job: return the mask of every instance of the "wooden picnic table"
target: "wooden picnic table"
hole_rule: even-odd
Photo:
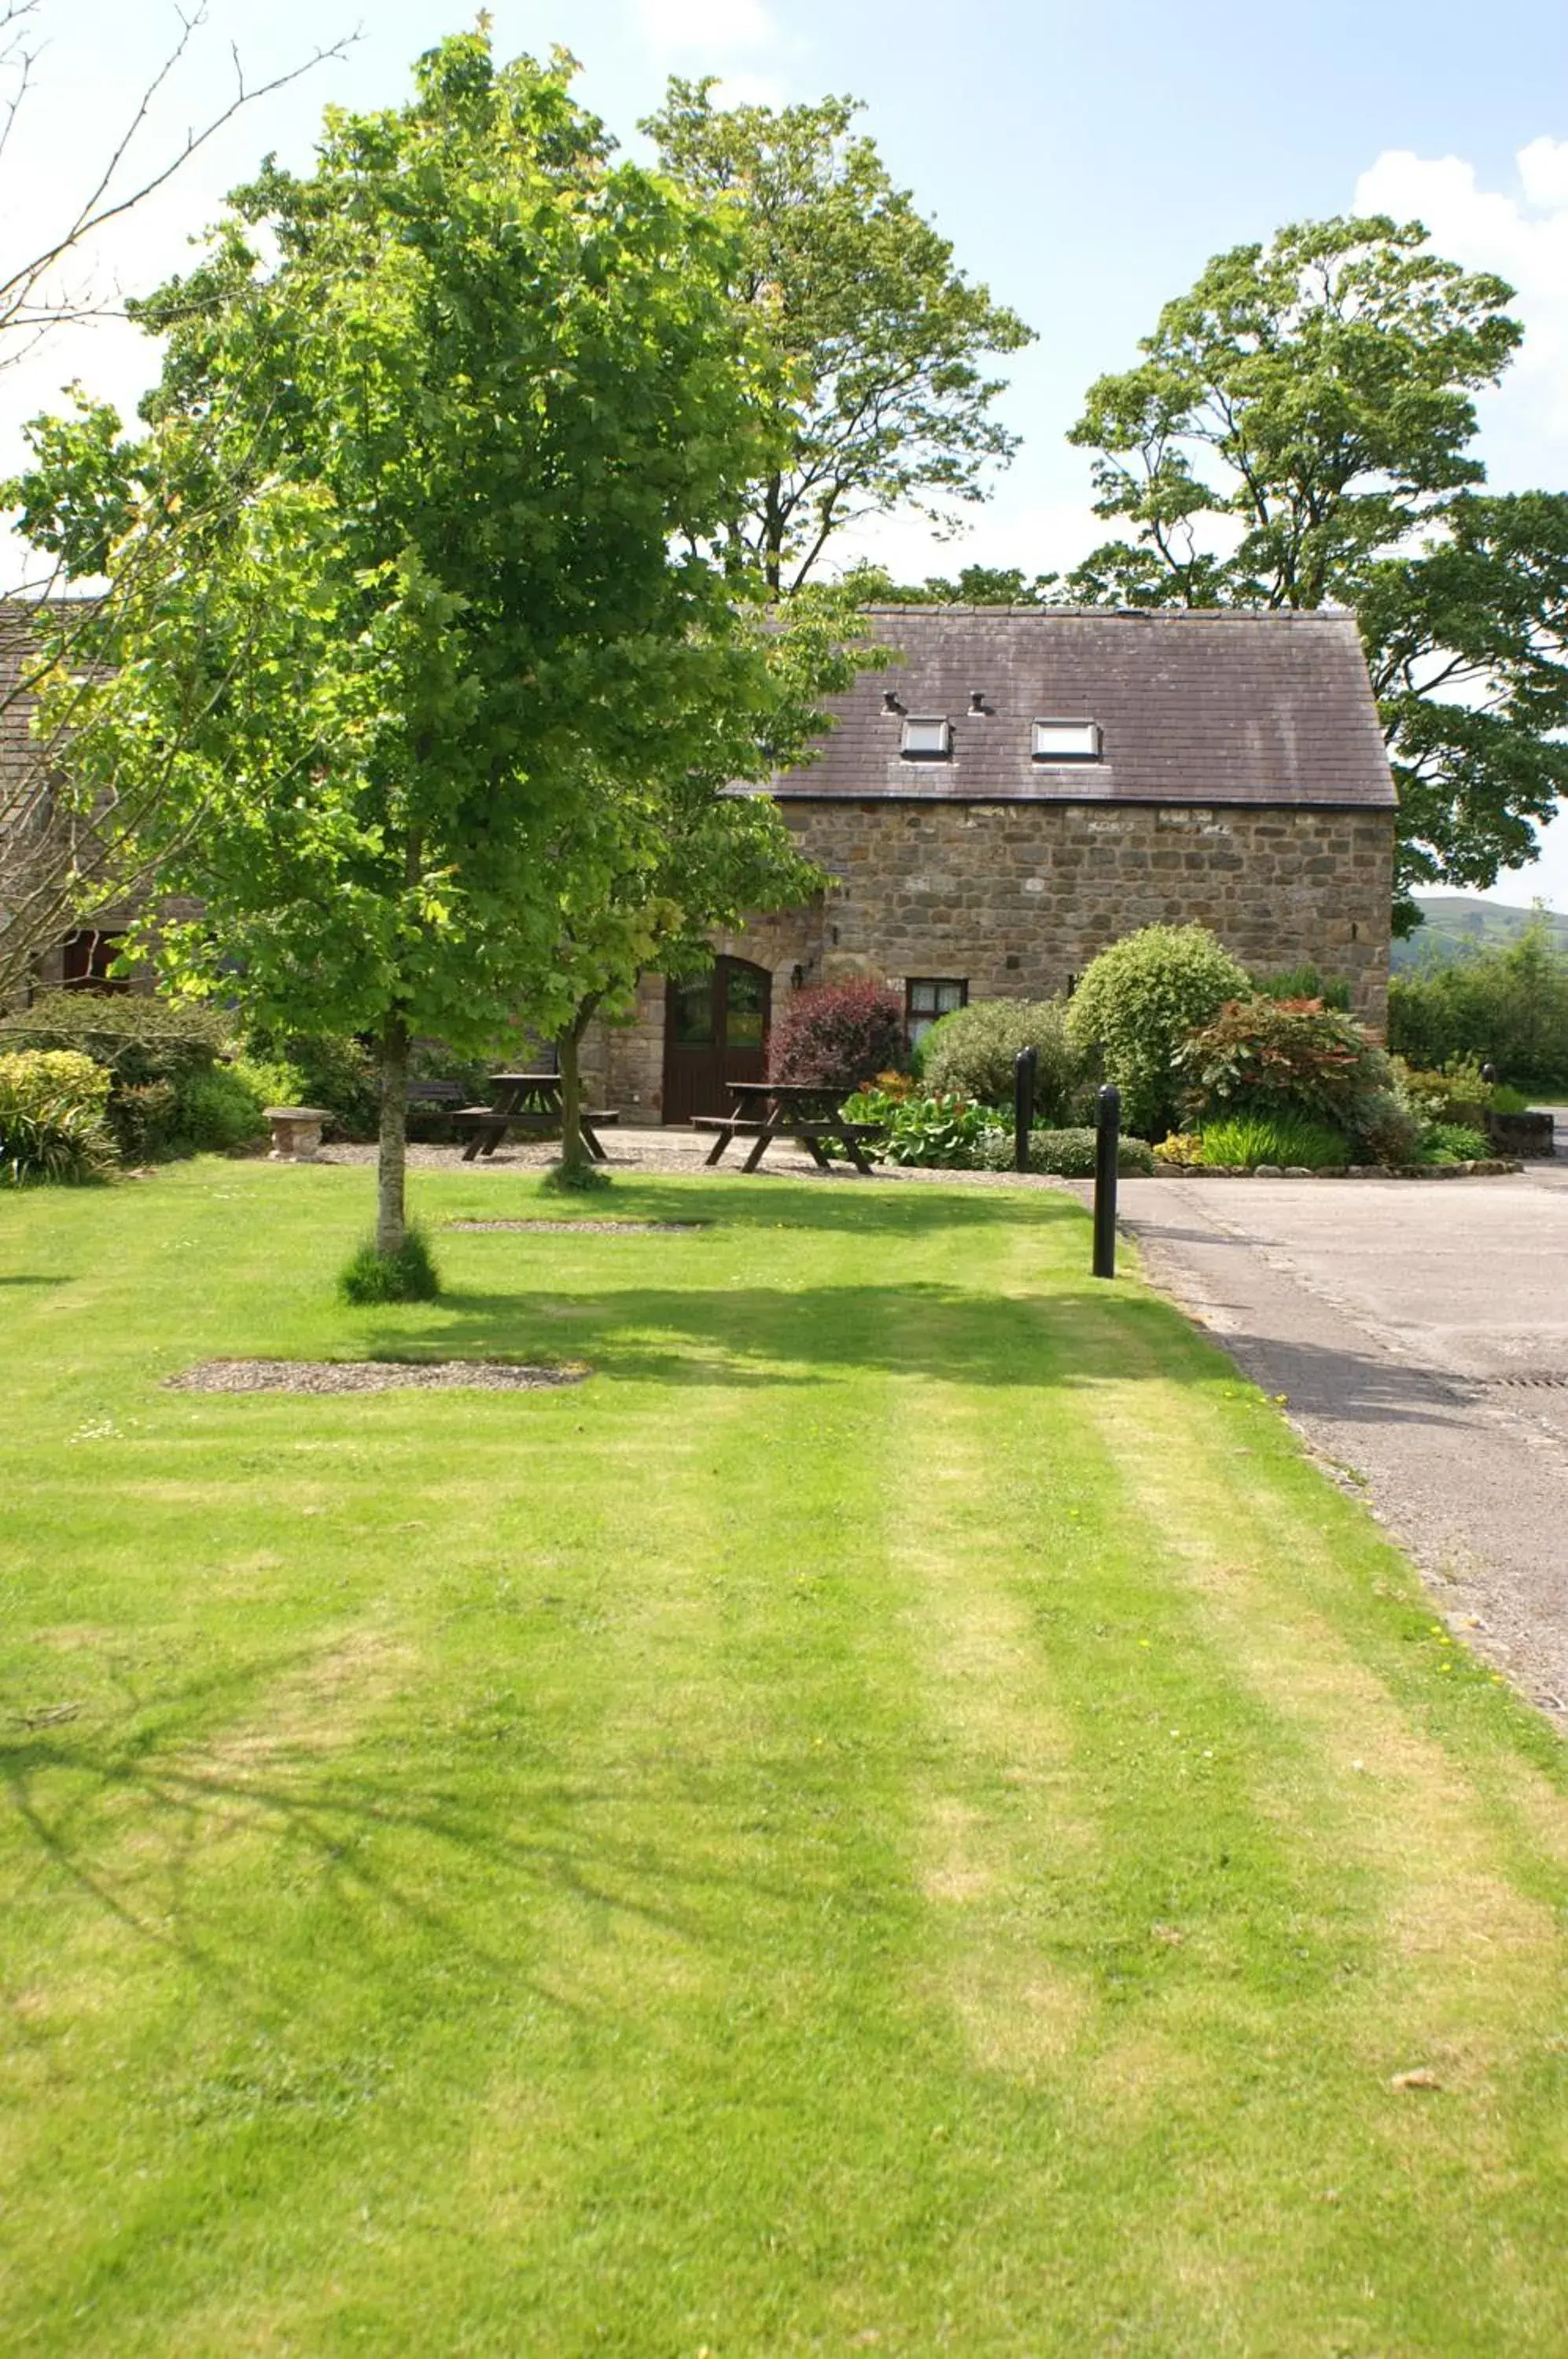
[[[877,1135],[877,1125],[854,1122],[843,1110],[859,1084],[811,1085],[771,1082],[730,1082],[732,1107],[728,1115],[693,1115],[692,1127],[716,1134],[705,1164],[716,1166],[735,1136],[747,1136],[754,1141],[742,1169],[748,1173],[757,1168],[770,1142],[779,1137],[794,1137],[823,1169],[831,1169],[830,1147],[837,1143],[858,1172],[872,1177],[872,1169],[862,1149],[862,1142]]]
[[[560,1126],[561,1119],[561,1077],[557,1071],[498,1072],[488,1077],[493,1098],[490,1107],[466,1107],[455,1117],[471,1126],[473,1135],[463,1151],[463,1160],[472,1161],[481,1155],[489,1158],[512,1127],[539,1136]],[[604,1109],[580,1112],[579,1120],[583,1142],[594,1161],[608,1159],[593,1126],[616,1122],[616,1113]]]

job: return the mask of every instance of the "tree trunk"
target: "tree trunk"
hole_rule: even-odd
[[[572,1021],[558,1037],[557,1045],[561,1082],[561,1169],[563,1175],[580,1172],[592,1163],[582,1136],[581,1121],[583,1099],[580,1056],[581,1041],[603,995],[594,991],[579,1003]]]
[[[381,1043],[381,1098],[378,1150],[376,1251],[385,1257],[401,1250],[406,1235],[406,1168],[409,1035],[408,1024],[400,1015],[389,1014],[384,1026]]]

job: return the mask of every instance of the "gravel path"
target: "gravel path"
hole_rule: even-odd
[[[556,1387],[583,1381],[589,1371],[583,1367],[566,1368],[491,1362],[303,1362],[239,1359],[206,1361],[167,1381],[168,1388],[181,1391],[234,1394],[277,1392],[321,1395],[412,1389],[449,1389],[522,1390]]]

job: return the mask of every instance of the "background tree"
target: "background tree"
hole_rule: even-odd
[[[920,584],[900,583],[880,567],[866,564],[853,568],[843,580],[864,603],[1051,606],[1058,603],[1060,575],[1054,572],[1029,577],[1020,569],[970,565],[953,577],[929,576]]]
[[[982,499],[985,468],[1008,460],[1017,441],[990,412],[1002,381],[985,374],[986,362],[1032,341],[1025,323],[953,266],[952,247],[893,184],[872,140],[851,133],[857,104],[845,97],[783,108],[713,106],[713,82],[671,80],[664,109],[642,126],[657,140],[662,165],[701,198],[735,200],[742,238],[733,288],[761,326],[798,405],[789,445],[757,481],[744,535],[775,592],[800,586],[833,535],[858,520],[902,506],[949,525],[955,507]]]
[[[728,228],[670,186],[608,159],[602,129],[570,99],[568,61],[495,68],[484,33],[447,41],[420,61],[416,99],[400,112],[329,115],[316,170],[304,179],[271,168],[234,198],[201,267],[152,299],[143,316],[169,349],[134,464],[87,462],[119,446],[108,429],[56,438],[24,491],[34,523],[81,560],[107,516],[109,574],[132,559],[144,517],[194,512],[186,569],[131,626],[112,607],[93,649],[104,672],[77,723],[71,762],[83,779],[170,769],[147,839],[170,847],[164,882],[203,901],[206,919],[163,939],[160,962],[189,983],[241,997],[258,1018],[303,1030],[375,1031],[383,1069],[377,1245],[390,1257],[403,1243],[407,1061],[415,1031],[483,1051],[517,1005],[519,975],[550,969],[574,817],[712,694],[715,665],[744,673],[742,581],[702,554],[768,462],[773,409],[728,291],[735,261]],[[250,486],[237,505],[202,506],[212,475]]]
[[[1568,781],[1568,749],[1550,734],[1568,723],[1568,497],[1485,495],[1473,394],[1497,381],[1521,339],[1505,283],[1432,255],[1421,224],[1372,216],[1300,224],[1214,258],[1189,294],[1166,306],[1136,368],[1095,382],[1071,440],[1094,450],[1098,512],[1130,524],[1134,538],[1106,542],[1068,577],[1060,594],[1070,603],[1352,609],[1358,619],[1400,795],[1397,919],[1414,923],[1411,884],[1485,885],[1533,853],[1531,822],[1548,820]]]
[[[67,931],[148,888],[154,872],[140,848],[140,826],[156,780],[101,781],[91,809],[72,795],[61,757],[73,719],[69,701],[55,698],[52,726],[29,737],[38,686],[60,660],[71,617],[59,616],[46,644],[29,628],[27,603],[56,593],[65,579],[57,548],[34,549],[45,560],[20,582],[0,621],[0,722],[9,757],[0,771],[0,1008],[27,979],[38,958]],[[121,308],[121,302],[86,281],[82,257],[97,238],[161,190],[240,114],[319,66],[343,57],[354,36],[319,48],[299,64],[256,83],[248,81],[237,52],[229,100],[168,148],[152,144],[151,119],[209,20],[204,5],[174,16],[175,36],[132,98],[106,155],[85,160],[80,193],[55,220],[39,223],[33,191],[4,206],[8,217],[27,217],[37,243],[0,269],[0,372],[30,359],[54,329]],[[38,69],[56,11],[43,0],[6,0],[0,6],[0,168],[4,168],[20,121],[39,101]],[[121,575],[119,595],[147,599],[172,554],[156,535],[143,533],[136,566]],[[101,418],[92,430],[114,432]]]

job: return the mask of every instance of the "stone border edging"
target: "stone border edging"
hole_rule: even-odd
[[[1515,1175],[1521,1172],[1524,1165],[1519,1158],[1480,1158],[1450,1164],[1389,1167],[1377,1166],[1330,1167],[1315,1170],[1303,1167],[1245,1166],[1214,1166],[1157,1162],[1152,1176],[1185,1179],[1284,1178],[1288,1179],[1431,1180]]]

